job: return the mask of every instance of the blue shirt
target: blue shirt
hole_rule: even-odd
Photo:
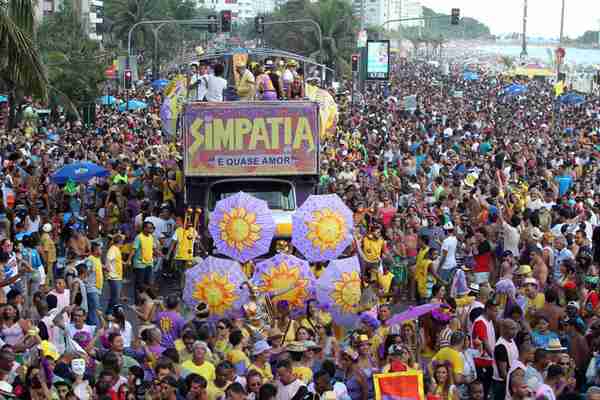
[[[559,176],[555,178],[555,180],[558,184],[559,188],[559,196],[563,197],[566,193],[571,187],[573,183],[573,179],[571,176],[565,175],[563,176]]]

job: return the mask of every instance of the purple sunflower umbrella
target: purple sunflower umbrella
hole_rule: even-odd
[[[239,287],[247,279],[237,261],[209,256],[198,264],[185,272],[185,287],[183,293],[183,300],[188,307],[195,308],[201,301],[208,306],[211,318],[235,318],[240,317],[242,305],[246,304],[249,300],[247,291]]]
[[[272,297],[272,301],[275,306],[278,301],[287,301],[292,309],[304,309],[306,302],[314,295],[314,284],[316,279],[310,267],[308,262],[292,255],[281,253],[261,262],[256,265],[256,269],[252,279],[253,284],[262,292],[267,293]]]
[[[358,314],[361,296],[361,285],[360,264],[357,256],[343,259],[332,260],[316,282],[316,296],[319,306],[330,313],[334,322],[339,325],[347,327],[357,326],[360,318]]]
[[[243,192],[235,194],[217,202],[215,209],[210,215],[209,230],[219,253],[241,262],[245,262],[268,252],[274,235],[276,226],[269,208],[266,202]]]
[[[297,249],[311,262],[316,262],[332,260],[336,258],[352,243],[353,223],[353,213],[335,193],[327,195],[311,195],[292,216],[292,244]]]

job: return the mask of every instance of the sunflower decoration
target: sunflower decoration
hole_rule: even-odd
[[[315,287],[316,299],[321,309],[325,310],[330,314],[332,319],[337,325],[349,328],[354,328],[359,322],[359,315],[358,310],[361,300],[361,283],[360,262],[357,256],[353,257],[331,260],[317,281]]]
[[[308,279],[302,277],[298,266],[288,266],[287,262],[283,262],[277,266],[274,266],[270,271],[265,273],[262,277],[263,283],[261,290],[268,293],[283,293],[273,297],[274,303],[285,300],[293,307],[302,307],[308,296]]]
[[[217,202],[215,209],[210,215],[209,230],[219,254],[225,255],[242,263],[246,262],[268,252],[276,228],[272,213],[269,209],[267,203],[246,193],[240,192]]]
[[[352,243],[353,219],[353,213],[335,193],[327,195],[311,195],[292,216],[292,245],[297,250],[310,262],[320,262],[333,260],[340,256]]]
[[[207,304],[211,313],[219,315],[223,315],[227,310],[231,309],[238,297],[236,294],[236,287],[229,279],[227,275],[223,275],[213,272],[203,276],[201,280],[196,283],[194,292],[192,296],[196,300]]]
[[[252,247],[260,237],[261,227],[256,224],[256,214],[248,211],[244,208],[234,208],[229,212],[225,212],[223,218],[219,224],[221,231],[221,239],[227,243],[227,245],[240,251],[246,248]]]
[[[347,234],[347,228],[345,219],[338,213],[328,208],[326,208],[320,211],[315,211],[312,213],[313,221],[307,221],[308,230],[307,239],[311,240],[314,247],[319,248],[322,252],[328,250],[335,250],[339,243],[344,239]]]
[[[334,283],[334,288],[330,295],[332,300],[340,309],[343,313],[353,313],[357,311],[357,307],[360,301],[361,295],[361,282],[359,272],[354,271],[349,273],[345,272],[341,274],[340,279]]]
[[[281,253],[261,262],[257,263],[254,276],[252,280],[262,293],[267,293],[271,296],[274,304],[281,301],[285,301],[293,308],[303,308],[306,301],[314,295],[314,283],[316,279],[307,261],[286,253]]]

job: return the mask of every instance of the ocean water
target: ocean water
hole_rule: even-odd
[[[567,63],[586,64],[600,64],[600,49],[584,49],[569,47],[565,48],[566,52],[565,60]],[[513,45],[484,45],[477,48],[478,50],[490,53],[519,57],[521,52],[521,46]],[[550,48],[554,54],[555,47],[545,46],[527,46],[528,57],[537,58],[547,62],[548,56],[547,48]]]

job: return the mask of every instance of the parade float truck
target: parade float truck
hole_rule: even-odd
[[[218,201],[238,192],[242,191],[266,201],[273,214],[277,229],[275,239],[290,239],[292,230],[292,215],[308,196],[315,193],[319,175],[319,104],[311,101],[264,101],[248,102],[237,101],[220,103],[200,102],[191,102],[184,105],[182,125],[184,150],[184,168],[186,205],[202,208],[205,228],[210,215]]]

